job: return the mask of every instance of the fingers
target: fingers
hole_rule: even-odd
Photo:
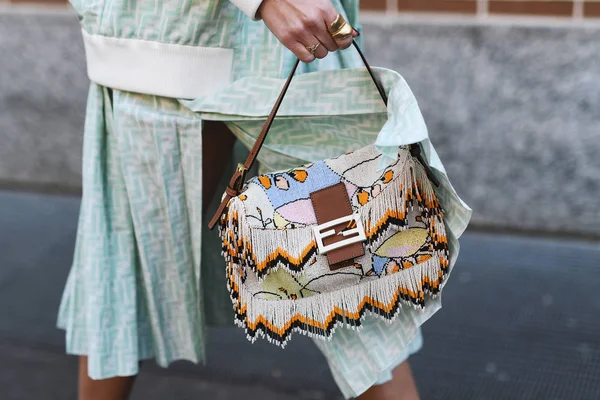
[[[329,2],[329,6],[322,10],[322,20],[320,25],[319,23],[319,30],[315,34],[318,40],[326,47],[328,51],[332,52],[338,50],[339,46],[329,32],[329,28],[331,24],[336,18],[338,13],[334,6]]]
[[[335,40],[336,43],[339,49],[345,49],[351,46],[352,44],[353,38],[354,37],[350,36],[343,39],[339,39]]]
[[[296,56],[300,60],[305,63],[309,63],[315,60],[316,59],[316,55],[312,54],[303,43],[297,42],[296,43],[288,46],[288,47]]]
[[[302,61],[306,63],[312,62],[317,58],[324,58],[330,52],[349,47],[352,43],[353,36],[353,29],[346,23],[340,19],[334,31],[331,26],[339,14],[330,0],[263,0],[260,10],[260,14],[264,22],[277,38]],[[338,32],[338,28],[344,26],[345,30]]]
[[[309,40],[303,40],[303,42],[297,42],[294,46],[290,46],[290,50],[302,61],[306,63],[312,62],[317,58],[322,59],[326,57],[329,52],[325,46],[314,37]],[[305,45],[305,43],[313,43],[310,45]]]
[[[311,53],[314,54],[316,58],[322,59],[326,57],[328,55],[329,51],[327,47],[320,41],[316,38],[316,37],[312,39],[312,42],[317,46],[315,50]]]
[[[302,12],[299,18],[288,25],[288,34],[286,40],[295,39],[295,43],[291,44],[282,41],[302,62],[312,62],[317,58],[321,59],[326,57],[328,53],[341,49],[340,45],[345,48],[351,45],[352,40],[351,36],[338,44],[329,31],[329,25],[336,19],[338,12],[331,2],[329,1],[319,7],[313,7],[308,11]]]
[[[345,49],[351,46],[354,37],[358,36],[358,32],[351,27],[345,20],[341,15],[336,14],[327,24],[328,32],[335,42],[339,49]]]
[[[331,36],[325,26],[325,30],[320,30],[315,34],[316,38],[328,52],[333,52],[339,49],[339,46]]]

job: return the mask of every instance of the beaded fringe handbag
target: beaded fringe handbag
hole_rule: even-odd
[[[314,337],[329,338],[339,324],[354,327],[359,327],[367,310],[386,320],[394,320],[403,303],[422,308],[428,297],[437,295],[449,269],[449,257],[443,212],[434,190],[439,183],[422,157],[418,143],[398,148],[398,159],[384,169],[377,168],[381,155],[373,144],[353,152],[283,171],[260,175],[245,182],[245,173],[252,166],[271,126],[299,63],[297,61],[245,163],[238,165],[216,214],[209,224],[211,229],[218,223],[226,265],[227,284],[231,296],[237,325],[244,328],[251,342],[263,336],[273,343],[284,346],[294,331]],[[387,104],[387,98],[358,46],[354,43],[383,100]]]

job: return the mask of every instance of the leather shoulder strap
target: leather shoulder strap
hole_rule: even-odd
[[[245,180],[245,174],[253,165],[270,129],[285,96],[299,64],[301,60],[296,60],[294,65],[261,131],[244,164],[239,164],[226,189],[225,195],[222,200],[215,214],[208,225],[212,230],[224,212],[230,199],[238,195]],[[364,55],[355,41],[353,41],[353,45],[358,52],[365,66],[380,94],[383,101],[387,107],[387,97],[384,90],[376,79],[371,68]]]

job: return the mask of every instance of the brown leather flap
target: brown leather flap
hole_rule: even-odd
[[[344,183],[340,183],[312,193],[310,196],[318,224],[323,224],[334,220],[340,218],[352,215],[353,212]],[[342,268],[352,264],[352,260],[357,257],[364,255],[364,248],[361,242],[349,244],[341,248],[332,250],[326,253],[331,270]],[[323,244],[328,245],[347,239],[345,236],[339,235],[339,233],[354,226],[349,226],[349,223],[345,222],[330,228],[335,230],[336,234],[323,239]]]

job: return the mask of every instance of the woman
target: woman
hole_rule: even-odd
[[[141,360],[153,358],[163,367],[180,358],[196,362],[204,358],[205,309],[212,285],[224,286],[224,282],[201,283],[200,252],[202,216],[214,194],[235,140],[223,123],[206,121],[184,106],[183,99],[198,99],[223,89],[233,81],[250,76],[285,77],[294,55],[307,64],[350,46],[352,38],[334,39],[328,29],[340,11],[357,28],[357,0],[227,0],[178,1],[120,0],[72,0],[82,23],[91,86],[88,101],[84,141],[83,194],[75,257],[61,305],[58,325],[67,331],[67,353],[80,355],[79,398],[83,400],[128,398]],[[420,332],[414,331],[410,343],[391,365],[375,366],[357,389],[350,383],[365,365],[344,365],[344,369],[331,368],[346,397],[360,395],[360,399],[418,399],[418,394],[406,358],[420,347]],[[340,68],[348,64],[344,56],[321,61],[314,69]],[[325,342],[317,344],[333,367],[336,350]],[[286,54],[266,28],[291,52]]]

